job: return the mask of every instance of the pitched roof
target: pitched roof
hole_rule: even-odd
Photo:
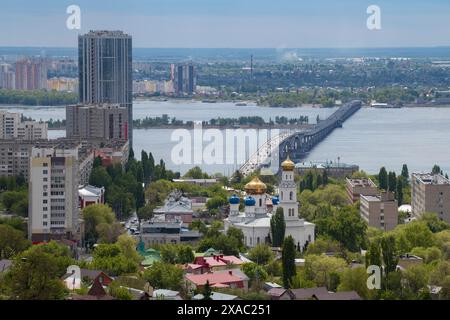
[[[205,285],[208,280],[211,286],[217,283],[226,284],[230,283],[234,283],[242,281],[242,279],[236,275],[230,274],[227,272],[223,272],[225,273],[221,273],[195,274],[187,274],[186,273],[185,278],[196,285]]]
[[[204,264],[206,264],[210,267],[216,267],[229,265],[233,264],[238,265],[245,263],[240,259],[234,256],[214,255],[215,256],[207,257],[197,257],[196,261],[195,262],[196,264],[200,264],[204,261],[203,265]]]
[[[292,294],[294,295],[295,300],[305,300],[313,298],[314,295],[321,295],[328,294],[328,291],[326,287],[317,287],[313,288],[307,288],[295,289],[291,289]]]
[[[88,295],[95,296],[105,296],[106,294],[106,292],[99,280],[97,277],[94,281],[93,285],[91,287],[88,292]]]
[[[341,292],[329,293],[327,292],[326,294],[320,293],[314,295],[314,297],[318,300],[362,300],[362,299],[358,294],[356,291],[347,291],[345,292]]]
[[[216,292],[212,292],[211,295],[211,299],[214,300],[237,300],[238,298],[238,296],[232,295]],[[204,297],[203,294],[198,294],[192,297],[193,300],[203,300]]]
[[[279,297],[283,296],[286,292],[287,290],[283,288],[274,288],[270,289],[267,293],[271,296],[275,297]]]

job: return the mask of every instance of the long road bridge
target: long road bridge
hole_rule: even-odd
[[[325,120],[320,120],[313,128],[306,130],[291,130],[283,132],[269,140],[259,147],[257,151],[243,164],[239,170],[244,176],[251,174],[254,170],[266,168],[270,167],[278,169],[280,163],[289,155],[294,162],[300,162],[312,148],[324,139],[336,128],[342,127],[343,122],[349,118],[361,108],[363,102],[356,100],[342,106]]]

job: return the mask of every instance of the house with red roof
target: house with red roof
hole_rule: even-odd
[[[248,289],[248,277],[243,277],[241,272],[239,272],[236,270],[227,270],[229,271],[224,271],[212,273],[196,274],[191,274],[189,273],[185,275],[185,279],[186,287],[191,290],[199,289],[203,288],[207,280],[212,288],[240,288],[246,290]]]
[[[214,255],[210,257],[196,257],[194,261],[194,264],[201,265],[205,267],[210,269],[212,271],[223,270],[227,269],[231,266],[235,266],[239,267],[240,265],[244,263],[242,260],[234,256]]]

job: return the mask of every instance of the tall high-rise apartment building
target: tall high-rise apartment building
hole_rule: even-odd
[[[29,177],[29,219],[28,223],[30,240],[36,242],[48,241],[54,239],[63,239],[80,240],[80,230],[78,200],[78,189],[79,183],[78,172],[79,168],[78,149],[78,145],[70,146],[66,144],[59,146],[37,147],[33,147],[31,151]]]
[[[411,196],[412,214],[416,217],[420,217],[425,212],[435,212],[440,219],[450,223],[450,180],[439,174],[431,174],[413,173],[411,177]]]
[[[10,65],[8,64],[1,64],[0,67],[0,89],[15,89],[15,73],[10,69]]]
[[[20,90],[34,90],[47,89],[47,63],[42,59],[24,59],[16,62],[15,79],[15,89]]]
[[[178,95],[191,95],[195,92],[196,82],[195,70],[193,64],[181,64],[176,66],[175,71],[174,83],[175,93]]]
[[[128,132],[127,137],[132,143],[132,121],[133,117],[132,112],[132,37],[120,31],[90,31],[89,33],[79,36],[78,40],[79,76],[79,98],[81,103],[88,104],[118,103],[122,106],[127,108],[128,114]]]
[[[66,137],[69,138],[92,139],[99,139],[110,140],[114,139],[123,140],[127,140],[128,134],[128,110],[119,104],[84,105],[80,104],[78,105],[70,105],[66,107]]]

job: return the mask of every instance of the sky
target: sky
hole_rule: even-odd
[[[415,47],[450,46],[450,0],[225,0],[1,0],[0,11],[0,46],[32,46],[77,47],[77,34],[94,29],[105,29],[122,30],[133,36],[133,47],[170,48],[319,48],[340,47],[344,48],[359,47]],[[81,10],[81,30],[70,30],[65,26],[69,15],[66,10],[69,5],[78,5]],[[368,30],[366,22],[370,15],[366,12],[369,5],[378,5],[381,11],[381,30]]]

